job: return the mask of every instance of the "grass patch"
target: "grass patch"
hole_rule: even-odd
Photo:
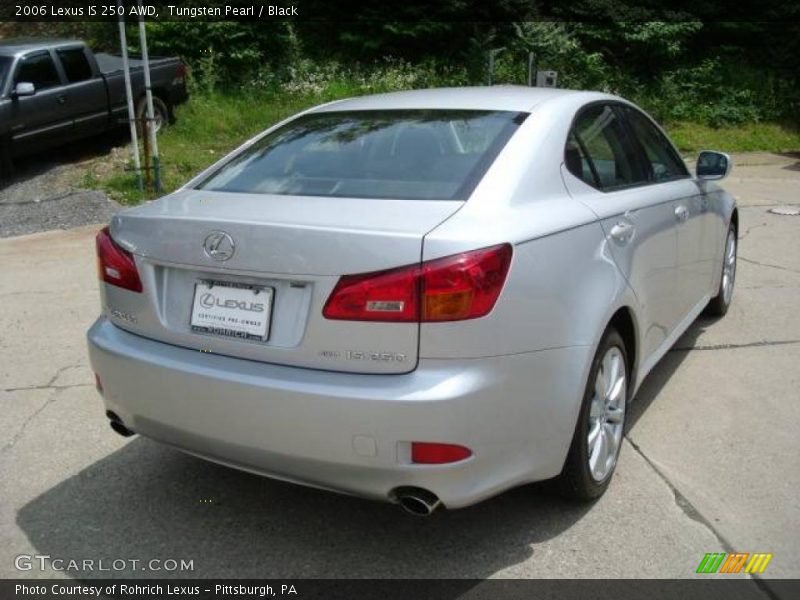
[[[256,92],[224,93],[195,93],[187,104],[177,108],[177,122],[159,135],[158,141],[162,164],[162,178],[165,192],[171,191],[251,137],[277,122],[308,107],[338,98],[356,95],[363,91],[345,82],[338,85],[329,85],[320,93],[301,94]],[[780,152],[800,150],[800,130],[773,123],[757,123],[716,128],[687,122],[669,124],[666,129],[683,154],[694,154],[703,148],[729,152],[765,151]],[[101,157],[83,176],[82,185],[102,190],[124,204],[136,204],[143,200],[131,171],[125,169],[130,166],[127,152],[120,152],[115,157],[116,164],[108,165],[109,157]]]
[[[705,149],[726,152],[752,152],[756,151],[773,152],[787,152],[800,150],[800,129],[774,123],[752,123],[735,126],[727,126],[716,128],[694,123],[683,122],[665,126],[667,131],[681,152],[693,154]]]

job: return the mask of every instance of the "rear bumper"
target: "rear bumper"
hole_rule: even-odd
[[[469,505],[518,484],[552,477],[561,470],[574,428],[589,348],[574,347],[492,358],[465,360],[420,360],[417,370],[403,375],[366,375],[301,369],[214,355],[161,343],[130,334],[101,317],[88,332],[91,365],[102,381],[106,407],[119,415],[128,427],[143,435],[219,463],[284,480],[385,500],[400,486],[418,486],[434,492],[450,509]],[[408,462],[408,441],[452,442],[472,448],[474,455],[463,462],[443,466],[413,465]]]

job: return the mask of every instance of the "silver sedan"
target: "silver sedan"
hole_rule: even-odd
[[[735,276],[738,215],[733,199],[713,182],[730,172],[730,158],[718,152],[702,152],[693,176],[663,131],[640,108],[620,98],[600,93],[515,87],[487,87],[414,91],[349,99],[320,106],[284,121],[252,139],[170,195],[120,213],[96,238],[103,314],[88,332],[90,356],[113,430],[127,436],[135,432],[215,462],[280,479],[395,502],[416,515],[474,504],[513,486],[556,477],[567,495],[588,500],[603,494],[613,475],[623,436],[627,407],[646,375],[703,310],[722,316],[730,305]]]

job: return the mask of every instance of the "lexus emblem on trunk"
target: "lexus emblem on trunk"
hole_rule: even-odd
[[[228,233],[221,231],[213,231],[206,236],[203,246],[205,254],[210,258],[219,261],[225,261],[229,259],[233,256],[235,249],[235,244],[232,238]]]

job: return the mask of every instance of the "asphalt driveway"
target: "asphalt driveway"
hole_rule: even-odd
[[[206,577],[413,577],[458,578],[515,577],[692,577],[705,552],[767,552],[775,554],[755,591],[780,595],[776,577],[800,577],[800,436],[796,433],[800,415],[800,216],[781,216],[767,212],[778,205],[800,206],[800,159],[789,156],[753,155],[742,157],[726,187],[740,198],[740,260],[734,303],[722,321],[698,320],[650,375],[634,404],[617,474],[606,496],[591,505],[566,504],[543,485],[523,487],[477,506],[424,519],[408,517],[395,507],[289,485],[215,466],[147,440],[120,438],[108,428],[87,359],[83,333],[96,316],[98,305],[93,243],[96,226],[0,239],[0,535],[0,577],[107,576],[98,572],[16,571],[13,558],[21,554],[45,554],[63,559],[193,559],[195,571],[171,575]],[[114,576],[162,576],[171,574],[128,568]]]

